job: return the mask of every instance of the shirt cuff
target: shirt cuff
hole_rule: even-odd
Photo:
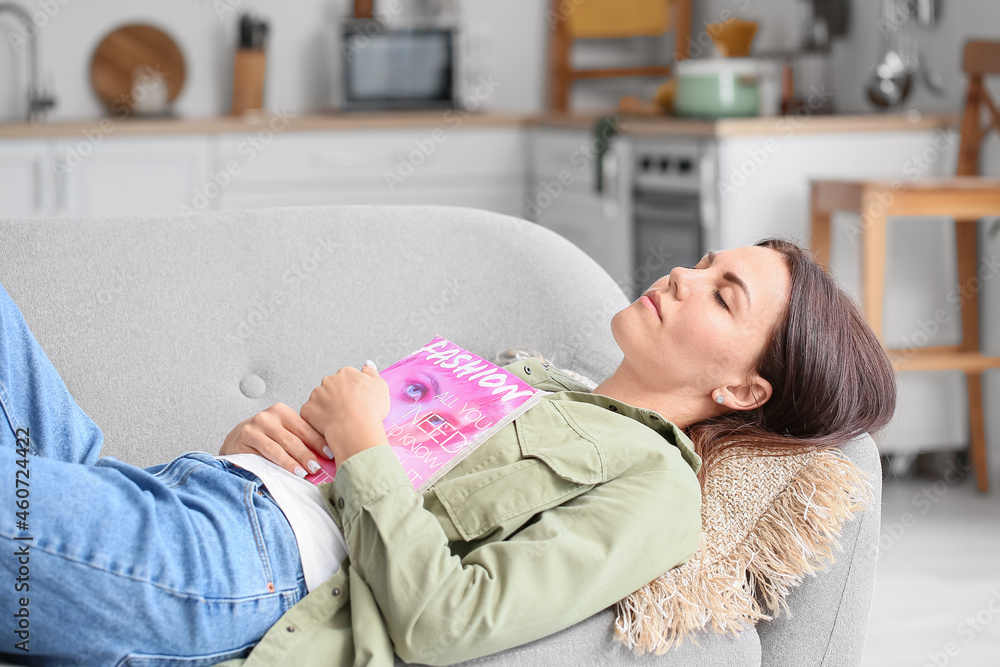
[[[376,501],[391,491],[403,487],[414,489],[391,445],[383,444],[364,450],[353,455],[338,467],[334,482],[335,502],[343,519],[350,520],[366,505]]]

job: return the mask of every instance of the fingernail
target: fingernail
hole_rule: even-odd
[[[303,478],[308,474],[305,469],[304,469],[300,466],[296,466],[294,473],[301,478]]]
[[[334,457],[333,453],[331,449],[328,445],[324,445],[323,452],[326,457],[332,460]]]
[[[373,369],[377,371],[378,370],[376,365],[374,361],[370,360],[366,360],[364,364],[365,365],[372,367]]]
[[[317,461],[311,460],[308,464],[309,469],[311,473],[315,473],[319,471],[321,467]]]

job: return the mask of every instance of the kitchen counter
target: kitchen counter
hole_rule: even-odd
[[[602,113],[554,114],[473,113],[458,111],[431,111],[426,112],[334,113],[311,113],[299,115],[257,114],[240,117],[220,116],[189,118],[134,118],[108,117],[75,121],[59,121],[39,124],[17,123],[0,124],[0,139],[64,137],[96,132],[126,136],[233,133],[260,131],[279,124],[283,131],[331,131],[375,129],[454,128],[460,125],[475,126],[537,126],[579,128],[591,128]],[[916,114],[814,115],[723,119],[712,121],[622,113],[620,117],[621,130],[627,135],[749,136],[932,129],[956,126],[959,118],[950,114]]]
[[[677,117],[622,113],[620,117],[620,126],[626,135],[655,135],[678,134],[693,136],[755,136],[847,132],[888,131],[932,129],[957,126],[959,119],[955,114],[893,114],[793,115],[787,116],[719,119],[714,121],[681,118]],[[590,128],[602,114],[543,114],[532,119],[534,124],[556,127]]]
[[[137,136],[192,134],[242,133],[273,129],[285,131],[334,131],[376,129],[454,128],[458,125],[477,126],[518,126],[528,124],[530,117],[524,114],[476,113],[457,111],[399,112],[325,114],[313,112],[301,115],[276,113],[250,114],[238,117],[225,115],[189,118],[163,118],[109,117],[71,121],[56,121],[37,124],[19,123],[0,124],[0,139],[38,138],[75,136],[96,131],[106,134]]]

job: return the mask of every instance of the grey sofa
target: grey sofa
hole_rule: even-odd
[[[382,368],[439,333],[485,356],[519,345],[541,351],[556,364],[600,381],[616,367],[620,354],[609,332],[610,317],[629,302],[614,281],[593,261],[565,239],[530,222],[479,210],[449,207],[342,206],[285,208],[137,218],[0,221],[0,277],[79,403],[105,432],[104,454],[147,467],[194,449],[217,453],[225,435],[239,421],[279,400],[297,408],[324,375],[372,357]],[[689,641],[662,656],[636,657],[612,639],[613,608],[552,637],[469,663],[486,666],[621,665],[795,666],[859,664],[864,643],[874,581],[879,523],[880,473],[876,444],[867,436],[843,445],[848,456],[873,475],[876,497],[872,506],[846,525],[841,537],[843,552],[828,570],[805,581],[789,598],[792,613],[734,636],[704,635],[697,646]]]

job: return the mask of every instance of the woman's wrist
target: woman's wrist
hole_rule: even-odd
[[[358,452],[381,445],[387,445],[388,441],[381,421],[368,420],[345,423],[336,423],[330,425],[324,435],[334,455],[334,459],[339,465]]]

